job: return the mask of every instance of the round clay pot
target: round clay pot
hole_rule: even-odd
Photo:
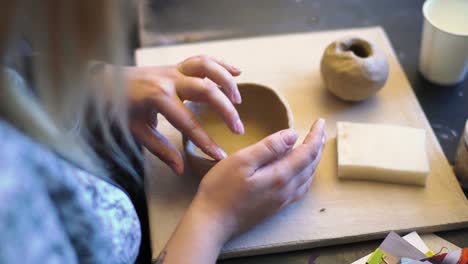
[[[383,87],[388,77],[389,68],[387,60],[384,53],[378,49],[375,45],[365,40],[355,37],[348,37],[336,41],[330,44],[325,50],[321,62],[321,73],[327,89],[336,96],[346,101],[359,101],[364,100],[373,95]]]
[[[262,85],[250,83],[240,83],[238,87],[242,97],[242,103],[238,105],[234,105],[237,110],[244,125],[245,131],[244,135],[238,135],[231,132],[219,114],[214,111],[209,105],[202,103],[189,102],[185,104],[197,117],[201,125],[219,146],[229,155],[230,155],[241,149],[251,145],[257,142],[271,134],[281,130],[293,127],[293,122],[292,113],[287,103],[277,92],[272,89]],[[201,177],[205,175],[217,162],[204,153],[188,139],[184,137],[183,142],[187,160],[193,173]]]

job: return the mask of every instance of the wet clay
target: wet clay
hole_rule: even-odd
[[[292,114],[286,102],[272,89],[267,87],[255,84],[240,84],[238,85],[242,98],[242,104],[235,106],[244,125],[245,131],[244,135],[238,135],[233,133],[227,126],[219,114],[217,113],[207,104],[190,102],[186,105],[197,117],[202,127],[225,152],[230,155],[241,149],[245,148],[278,131],[293,127]],[[184,138],[184,146],[188,161],[194,173],[203,176],[216,162],[203,152],[190,141]]]
[[[378,92],[384,85],[388,77],[389,68],[385,54],[381,51],[372,43],[356,37],[348,37],[336,41],[327,46],[322,57],[321,64],[321,73],[327,89],[333,94],[345,101],[359,101],[364,100]]]

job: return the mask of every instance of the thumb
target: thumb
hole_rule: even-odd
[[[240,151],[239,155],[247,157],[252,161],[251,165],[256,169],[261,167],[277,159],[287,153],[294,145],[298,138],[298,135],[296,131],[292,129],[287,129],[275,133],[265,138],[259,142]]]

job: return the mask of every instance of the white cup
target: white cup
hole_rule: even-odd
[[[468,70],[468,0],[426,0],[423,6],[424,23],[423,27],[419,68],[423,76],[430,81],[442,85],[453,85],[462,82],[466,77]]]

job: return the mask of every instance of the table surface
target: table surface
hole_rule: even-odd
[[[237,1],[221,0],[180,1],[176,0],[162,1],[144,0],[139,2],[139,31],[140,43],[142,47],[252,36],[267,35],[335,29],[376,25],[381,25],[387,33],[406,74],[427,117],[450,163],[453,162],[458,141],[468,114],[468,84],[466,80],[457,86],[449,87],[439,87],[424,80],[418,72],[419,49],[423,17],[421,13],[422,0],[405,1],[383,0],[376,1],[354,0],[343,1],[339,0],[316,1],[298,0],[241,0]],[[335,250],[323,252],[335,252],[329,256],[321,254],[317,263],[349,263],[373,250],[380,242],[375,241],[341,246],[338,255]],[[222,263],[307,263],[307,259],[314,249],[295,252],[222,261]],[[440,236],[461,247],[468,247],[468,229],[439,233]]]

